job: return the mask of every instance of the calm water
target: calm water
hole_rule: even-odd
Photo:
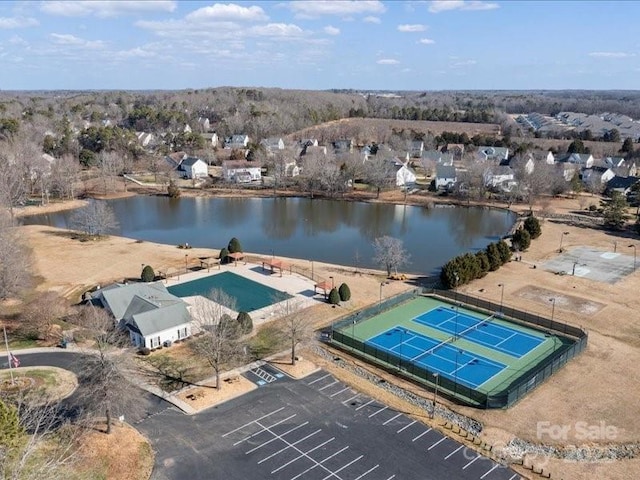
[[[402,239],[406,250],[410,253],[410,263],[401,271],[424,274],[434,274],[451,258],[465,252],[479,250],[508,232],[516,217],[510,212],[485,208],[445,207],[426,208],[400,205],[372,204],[327,200],[295,198],[185,198],[173,199],[151,196],[136,196],[109,201],[120,224],[117,234],[130,238],[175,245],[187,242],[193,246],[222,249],[234,235],[240,240],[244,251],[248,252],[313,260],[359,267],[381,268],[372,262],[373,252],[372,243],[375,238],[386,235]],[[24,224],[43,224],[68,229],[72,211],[34,216],[23,219]]]

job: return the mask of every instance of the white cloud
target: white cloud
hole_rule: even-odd
[[[14,45],[27,46],[28,42],[23,38],[17,35],[13,35],[8,41],[9,44]]]
[[[13,29],[30,27],[39,25],[39,22],[35,18],[19,17],[0,17],[0,29]]]
[[[329,35],[339,35],[340,33],[340,29],[330,25],[325,27],[324,28],[324,32]]]
[[[186,15],[185,19],[196,21],[259,21],[268,20],[268,17],[262,8],[257,6],[244,7],[236,4],[214,4],[214,5],[198,9]]]
[[[421,32],[426,30],[428,28],[424,25],[420,24],[400,24],[402,25],[398,25],[397,30],[401,32]]]
[[[173,0],[57,0],[42,2],[40,9],[44,12],[49,14],[69,17],[82,16],[113,17],[126,14],[147,13],[160,11],[165,12],[173,12],[177,6],[177,2]]]
[[[397,59],[385,58],[384,59],[380,59],[376,61],[377,64],[382,65],[396,65],[400,63]]]
[[[61,34],[52,33],[50,36],[55,44],[59,45],[70,46],[76,46],[91,49],[98,49],[103,48],[106,46],[105,42],[99,40],[97,41],[91,41],[80,38],[70,34]]]
[[[367,16],[363,18],[363,22],[368,23],[380,24],[381,23],[381,19],[379,17],[373,16]]]
[[[482,10],[492,10],[500,7],[497,3],[472,0],[435,0],[430,2],[428,10],[432,13],[439,13],[444,11],[459,10],[475,11]]]
[[[249,29],[248,33],[259,36],[280,37],[298,37],[303,35],[304,31],[298,26],[294,24],[272,23],[273,24],[255,26]]]
[[[633,57],[637,54],[633,53],[621,52],[614,52],[598,51],[596,52],[590,52],[588,55],[592,57],[603,58],[622,58]]]
[[[435,42],[433,39],[425,38],[421,38],[417,43],[425,45],[428,45],[435,44]]]
[[[336,15],[343,16],[368,13],[384,13],[387,9],[382,2],[377,0],[300,0],[289,2],[288,6],[298,17],[309,18],[325,15]]]
[[[461,68],[478,64],[476,60],[469,59],[471,60],[461,60],[453,62],[450,66],[453,68]],[[451,58],[455,58],[457,57],[453,57]]]

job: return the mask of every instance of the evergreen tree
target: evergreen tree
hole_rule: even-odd
[[[481,278],[485,276],[488,272],[490,268],[489,260],[487,256],[486,251],[481,251],[476,252],[476,257],[478,261],[479,269],[479,273],[477,278]]]
[[[531,237],[528,231],[521,227],[516,230],[516,231],[513,235],[512,239],[512,243],[517,250],[524,251],[529,248],[531,241]]]
[[[508,245],[505,241],[501,239],[497,244],[498,251],[500,256],[501,264],[504,264],[508,262],[511,258],[512,254],[511,250]]]
[[[142,282],[150,282],[154,281],[155,277],[155,273],[152,267],[148,265],[146,265],[142,270],[141,274],[141,278]]]
[[[20,422],[18,411],[13,405],[6,403],[0,398],[0,453],[9,452],[18,447],[26,440],[26,433]]]
[[[243,251],[242,247],[239,241],[236,237],[233,237],[229,242],[228,246],[227,248],[229,253],[242,253]]]
[[[340,297],[337,287],[336,289],[335,287],[331,289],[328,300],[331,305],[338,305],[340,302]]]
[[[631,153],[634,151],[634,147],[633,140],[631,137],[627,137],[624,141],[620,150],[621,153]]]
[[[351,296],[351,293],[349,288],[347,284],[346,283],[342,283],[339,288],[338,293],[339,291],[340,300],[342,301],[346,301],[350,300]]]
[[[489,262],[489,270],[494,271],[498,270],[501,265],[503,264],[498,246],[496,243],[492,243],[487,246],[486,250],[486,254]]]
[[[628,217],[626,213],[626,210],[628,206],[627,202],[624,196],[619,192],[614,191],[612,194],[610,199],[602,200],[601,202],[601,206],[603,210],[604,224],[605,227],[610,229],[619,230],[623,228]]]
[[[525,220],[523,224],[524,229],[530,233],[531,239],[537,239],[541,234],[541,228],[540,223],[538,219],[532,215],[529,215]]]
[[[237,321],[243,334],[247,334],[251,332],[253,328],[253,323],[250,314],[244,311],[239,312],[237,317]]]
[[[221,264],[225,264],[228,263],[229,259],[229,252],[227,248],[223,248],[220,250],[219,257]]]

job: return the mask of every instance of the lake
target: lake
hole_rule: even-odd
[[[120,227],[112,233],[130,238],[175,245],[187,243],[195,247],[223,248],[233,236],[238,237],[245,252],[313,260],[355,267],[382,268],[372,261],[374,239],[386,235],[401,239],[410,255],[410,262],[400,271],[428,275],[437,274],[440,267],[450,259],[462,253],[474,252],[499,239],[509,231],[517,216],[510,211],[478,207],[467,207],[443,205],[430,208],[412,206],[301,198],[227,198],[187,197],[175,199],[159,196],[136,196],[106,201],[112,207]],[[69,229],[72,211],[24,217],[23,224],[42,224]]]

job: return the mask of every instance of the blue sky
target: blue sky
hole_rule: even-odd
[[[310,89],[343,88],[393,90],[501,89],[640,89],[640,38],[637,34],[640,2],[464,1],[340,1],[246,2],[222,3],[163,0],[127,1],[74,1],[0,1],[0,90],[57,89],[175,89],[213,87],[226,85]]]

